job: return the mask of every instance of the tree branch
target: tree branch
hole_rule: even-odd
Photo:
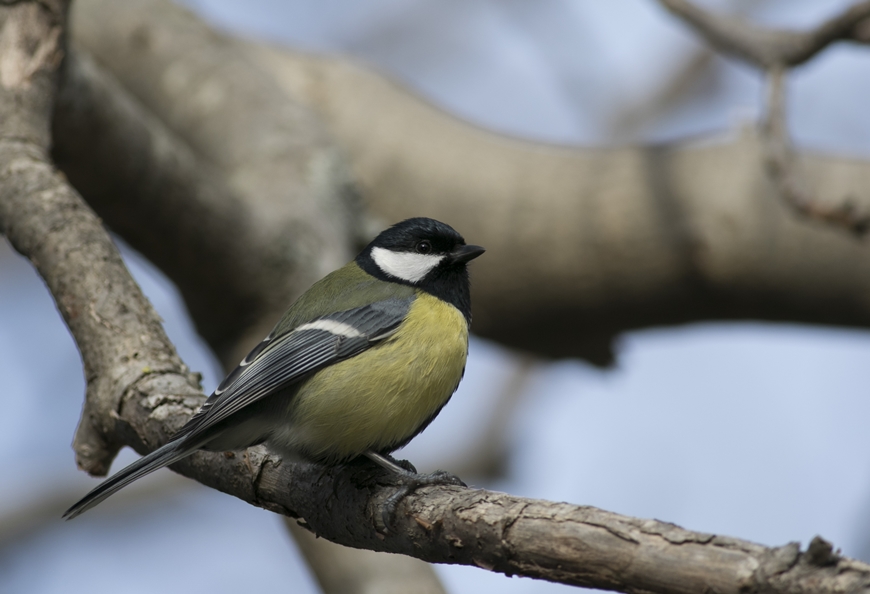
[[[764,157],[773,181],[782,199],[799,213],[810,218],[842,227],[861,237],[870,229],[870,213],[866,208],[860,209],[855,202],[847,198],[832,204],[820,202],[813,197],[796,163],[796,158],[788,133],[786,120],[785,97],[786,70],[778,67],[771,67],[768,72],[768,86],[767,107],[761,135],[764,148]]]
[[[365,468],[353,467],[324,474],[316,467],[274,468],[268,465],[260,477],[260,493],[286,493],[290,485],[306,484],[304,521],[318,534],[332,534],[345,544],[414,555],[427,561],[469,564],[511,575],[522,575],[581,586],[629,592],[683,593],[712,592],[870,592],[870,565],[838,557],[822,539],[816,539],[804,553],[796,543],[773,549],[734,539],[686,531],[671,524],[630,518],[588,507],[532,500],[479,490],[445,487],[423,489],[401,505],[397,532],[380,537],[372,531],[379,504],[389,492],[365,480]],[[361,523],[356,512],[364,513],[366,520]]]
[[[799,592],[812,588],[815,592],[859,591],[870,582],[870,567],[826,553],[822,543],[802,554],[795,544],[775,550],[739,541],[688,532],[667,524],[626,518],[591,508],[523,499],[484,491],[443,487],[422,490],[402,504],[395,532],[381,536],[373,529],[382,504],[392,491],[392,478],[361,464],[325,471],[318,466],[283,464],[254,447],[241,457],[200,453],[175,466],[181,473],[268,509],[302,517],[319,534],[343,544],[412,555],[430,561],[471,564],[492,570],[579,585],[620,590],[670,593],[712,590],[724,593],[752,591]],[[200,402],[170,389],[165,382],[179,375],[150,375],[154,384],[130,384],[117,413],[118,422],[133,431],[119,433],[143,453],[164,442]],[[74,286],[61,286],[48,277],[59,303],[86,299],[80,293],[94,286],[87,282]],[[109,337],[126,345],[125,331],[140,329],[86,316],[86,325],[99,331],[105,321],[117,330]],[[3,212],[4,229],[12,228],[26,236],[27,227],[14,213]],[[55,268],[41,267],[46,276],[59,272]],[[56,220],[50,210],[46,219]]]
[[[262,312],[242,312],[247,320],[277,317],[307,286],[351,259],[360,228],[360,207],[342,156],[314,113],[279,91],[273,82],[238,53],[228,39],[216,33],[186,11],[166,1],[140,0],[118,3],[113,0],[87,0],[77,4],[71,22],[77,41],[116,77],[136,99],[198,157],[220,171],[229,188],[244,205],[244,216],[235,221],[242,240],[253,239],[261,246],[255,259],[243,251],[240,256],[250,275],[260,276],[258,297],[266,300]],[[241,355],[233,350],[240,338],[229,326],[221,336],[210,326],[203,332],[225,363],[238,361]],[[268,328],[248,328],[247,344],[259,340]],[[117,69],[115,54],[135,58],[137,62]],[[188,213],[175,211],[173,219],[180,222]],[[109,28],[117,31],[117,37],[104,35]],[[152,88],[152,81],[159,80],[158,89]],[[186,231],[176,222],[178,233]]]
[[[763,143],[765,163],[780,198],[798,213],[810,218],[842,227],[859,236],[870,230],[870,208],[859,208],[855,201],[849,198],[843,199],[832,205],[821,202],[812,196],[798,168],[788,136],[785,112],[785,76],[788,68],[801,64],[835,41],[848,40],[867,42],[870,37],[870,1],[860,2],[808,32],[801,33],[760,28],[742,21],[706,11],[685,0],[660,0],[661,4],[695,28],[705,39],[722,52],[742,59],[766,71],[768,82],[767,108],[761,134]]]
[[[473,267],[475,332],[521,350],[556,356],[579,356],[603,364],[609,360],[611,338],[624,330],[713,319],[785,320],[865,327],[870,325],[870,305],[863,297],[870,289],[870,267],[864,245],[824,227],[808,225],[780,201],[763,165],[763,144],[754,129],[702,142],[610,149],[548,146],[498,135],[457,120],[379,74],[350,60],[250,45],[251,58],[272,72],[288,93],[318,110],[350,156],[363,194],[375,213],[393,219],[422,214],[456,222],[466,237],[488,248],[487,256]],[[798,163],[821,203],[834,203],[850,195],[861,210],[870,207],[870,164],[866,161],[801,153]]]
[[[701,36],[720,51],[745,61],[761,69],[775,67],[792,67],[804,63],[831,44],[838,41],[852,41],[862,43],[870,42],[870,1],[859,2],[809,32],[799,32],[759,27],[743,20],[711,12],[699,7],[688,0],[659,0],[661,5],[694,28]]]
[[[171,277],[178,285],[199,330],[228,366],[250,348],[250,334],[260,338],[274,322],[274,317],[309,281],[304,275],[313,274],[338,254],[351,252],[354,236],[332,237],[322,229],[324,220],[339,228],[356,214],[356,204],[344,201],[340,213],[330,213],[330,192],[343,192],[348,182],[335,160],[335,147],[312,144],[312,138],[322,142],[319,122],[301,122],[309,128],[307,136],[283,123],[267,131],[248,128],[234,131],[253,147],[240,162],[223,160],[220,169],[190,149],[187,142],[170,129],[80,49],[68,59],[54,116],[54,157],[73,182],[113,227]],[[436,575],[426,564],[410,558],[366,557],[363,564],[352,559],[363,554],[322,540],[312,547],[301,547],[321,581],[336,580],[336,563],[342,563],[344,580],[364,584],[377,574],[380,586],[401,580],[403,566],[430,585],[433,593],[441,589]],[[239,81],[250,86],[238,101],[256,111],[241,121],[263,119],[260,108],[282,115],[295,109],[298,119],[304,117],[268,79],[248,74]],[[230,76],[238,76],[238,60],[227,60],[219,38],[199,27],[192,35],[199,42],[215,45],[209,53]],[[261,192],[266,185],[274,201],[283,201],[288,192],[307,192],[306,208],[276,209]],[[252,178],[232,189],[223,180],[241,168]],[[308,176],[300,176],[284,165],[296,162],[307,170]],[[321,251],[304,239],[313,236],[329,245]],[[270,166],[283,168],[278,174],[263,170]],[[265,216],[272,227],[257,224]],[[138,41],[148,34],[139,27]],[[186,131],[196,142],[197,130]],[[308,227],[300,234],[302,222]]]
[[[503,137],[456,120],[381,76],[344,59],[320,57],[251,46],[245,68],[265,74],[267,87],[277,92],[276,81],[291,98],[317,112],[350,159],[367,205],[386,222],[423,214],[454,223],[468,238],[489,248],[487,258],[474,265],[475,332],[512,346],[545,355],[582,357],[604,365],[612,360],[611,339],[627,329],[708,319],[769,319],[870,327],[870,305],[862,297],[870,288],[870,268],[861,245],[798,222],[788,208],[777,208],[776,186],[769,184],[763,162],[764,143],[750,133],[716,143],[600,149],[554,147]],[[151,50],[142,49],[140,30],[150,31],[152,41],[166,37],[153,22],[179,20],[176,5],[154,1],[139,13],[125,3],[85,0],[75,5],[89,45],[114,73],[142,76],[135,85],[148,88],[149,101],[170,106],[170,96],[160,97],[165,71],[147,65]],[[803,154],[798,161],[807,183],[818,190],[818,203],[835,203],[850,195],[860,213],[869,208],[870,166],[862,161]],[[275,213],[260,201],[237,191],[244,208],[263,212],[248,216],[255,221]],[[257,106],[238,102],[219,119],[243,119]],[[196,51],[203,56],[232,51],[223,38],[213,35],[221,47]],[[112,211],[97,204],[101,216],[127,236]],[[293,291],[275,287],[287,300],[304,288],[288,282]],[[162,46],[161,61],[172,64],[171,47]],[[238,360],[239,353],[221,354],[226,364]],[[264,267],[264,280],[284,278]],[[135,20],[148,13],[151,25]],[[252,343],[265,327],[247,336]],[[109,152],[104,168],[114,169]],[[182,284],[184,274],[172,274]]]
[[[0,150],[0,230],[17,250],[29,258],[46,282],[81,351],[88,385],[83,415],[74,442],[79,466],[93,474],[105,474],[122,442],[117,425],[118,404],[125,392],[156,383],[177,386],[179,393],[196,394],[196,387],[165,335],[158,318],[129,275],[109,237],[94,214],[48,162],[49,128],[56,72],[62,54],[59,44],[68,4],[59,2],[23,2],[4,9],[0,38]]]
[[[270,289],[283,285],[251,262],[250,253],[277,260],[276,250],[257,231],[250,211],[241,198],[227,186],[217,170],[194,154],[192,150],[81,50],[71,51],[64,64],[53,119],[53,157],[57,165],[112,228],[165,272],[178,285],[199,331],[219,353],[224,351],[271,307]]]

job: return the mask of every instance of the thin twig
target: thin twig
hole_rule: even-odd
[[[814,198],[808,188],[808,184],[802,175],[788,134],[785,103],[786,99],[785,87],[787,71],[783,68],[774,67],[768,70],[767,107],[761,137],[763,143],[765,163],[777,191],[784,202],[801,214],[817,220],[843,227],[860,237],[870,229],[870,213],[861,211],[852,200],[845,200],[837,204],[824,204]]]
[[[689,24],[710,43],[720,51],[746,61],[759,68],[765,69],[774,66],[795,66],[807,61],[831,44],[838,41],[868,42],[870,22],[870,1],[859,2],[810,31],[802,32],[761,27],[737,18],[708,11],[686,0],[658,0],[666,9]]]

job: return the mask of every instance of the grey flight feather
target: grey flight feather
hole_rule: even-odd
[[[277,336],[271,335],[258,345],[222,383],[197,412],[176,434],[170,442],[126,467],[99,485],[68,510],[63,516],[69,520],[89,509],[130,483],[162,467],[176,462],[204,446],[215,436],[207,431],[222,421],[255,402],[306,377],[321,368],[356,355],[395,332],[406,316],[414,297],[401,299],[388,299],[361,307],[320,317]]]
[[[346,311],[324,316],[277,337],[265,339],[269,342],[256,356],[254,360],[246,365],[242,362],[179,432],[191,440],[239,410],[325,366],[356,355],[391,334],[405,318],[413,299],[389,299]],[[346,324],[358,332],[359,337],[347,337],[321,329],[301,329],[313,322],[328,321]]]
[[[74,518],[95,506],[130,483],[164,466],[174,463],[190,454],[194,450],[177,450],[180,440],[173,440],[162,447],[132,463],[96,487],[83,498],[65,512],[63,518],[69,520]]]

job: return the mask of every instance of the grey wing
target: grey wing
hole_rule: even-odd
[[[175,439],[183,438],[185,442],[195,441],[208,429],[254,402],[296,382],[323,367],[356,355],[395,332],[408,313],[413,298],[403,299],[390,299],[315,319],[279,336],[268,336],[229,374],[196,414],[176,434]]]

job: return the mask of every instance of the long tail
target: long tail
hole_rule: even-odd
[[[130,464],[97,486],[64,513],[63,518],[70,520],[90,509],[132,482],[165,466],[172,464],[194,452],[197,447],[179,447],[184,439],[176,439],[147,455]]]

